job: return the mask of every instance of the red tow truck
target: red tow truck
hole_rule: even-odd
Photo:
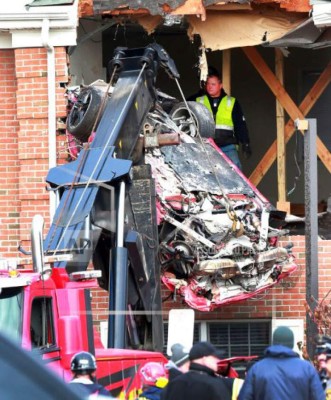
[[[154,43],[144,48],[133,49],[117,48],[108,66],[110,81],[105,90],[91,86],[81,92],[68,117],[67,126],[79,148],[72,162],[50,169],[46,178],[47,188],[57,199],[58,204],[49,230],[44,239],[42,215],[34,216],[31,232],[31,253],[22,250],[28,258],[0,259],[0,329],[18,342],[23,348],[39,354],[43,361],[66,380],[70,379],[70,360],[77,351],[85,350],[95,354],[98,366],[97,378],[116,397],[134,399],[141,387],[138,370],[147,361],[167,362],[162,353],[163,339],[161,280],[172,290],[179,293],[191,307],[205,311],[248,298],[272,286],[296,269],[291,252],[292,244],[280,248],[278,240],[285,232],[280,228],[283,220],[271,205],[217,147],[212,139],[215,129],[213,118],[204,106],[195,102],[173,103],[170,114],[166,110],[174,99],[156,90],[155,84],[158,68],[162,67],[176,81],[179,75],[173,61],[162,47]],[[90,290],[100,287],[109,292],[107,347],[103,346],[98,332],[93,327]],[[276,215],[276,226],[270,224]]]
[[[163,333],[160,284],[160,268],[157,256],[157,246],[150,245],[158,242],[156,218],[155,195],[150,169],[144,165],[132,167],[131,157],[146,115],[154,103],[156,97],[154,85],[155,76],[160,65],[174,76],[179,76],[173,62],[163,48],[155,44],[145,48],[132,50],[118,49],[110,65],[110,70],[116,77],[116,87],[104,110],[92,142],[81,151],[77,160],[50,170],[46,179],[49,191],[54,191],[59,203],[45,240],[43,232],[43,217],[37,214],[33,219],[31,233],[31,253],[21,249],[26,258],[0,259],[0,331],[18,342],[21,347],[38,354],[47,365],[67,380],[71,379],[70,360],[77,351],[89,351],[95,355],[97,362],[97,378],[110,392],[115,397],[135,399],[141,387],[138,370],[146,361],[157,361],[163,363],[167,361],[161,352],[163,345]],[[100,287],[109,291],[108,343],[106,349],[102,344],[99,333],[93,327],[91,303],[91,289]],[[129,197],[131,207],[126,206]]]
[[[96,277],[100,275],[97,271],[91,270],[68,274],[64,268],[54,268],[42,271],[15,267],[16,260],[1,260],[0,265],[0,283],[1,287],[0,300],[0,330],[20,343],[23,348],[38,354],[42,359],[44,363],[67,381],[71,379],[70,360],[77,351],[85,350],[95,354],[98,366],[97,375],[99,382],[109,389],[113,396],[124,398],[135,398],[141,386],[137,372],[146,361],[158,361],[163,363],[167,360],[162,354],[154,351],[145,351],[130,349],[107,349],[103,346],[99,333],[93,326],[91,304],[91,289],[99,287]]]

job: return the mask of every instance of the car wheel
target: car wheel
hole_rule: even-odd
[[[98,113],[102,100],[103,92],[91,86],[83,89],[81,91],[76,102],[74,104],[68,115],[66,124],[67,126],[67,131],[80,141],[86,141],[92,132]]]
[[[215,123],[212,115],[208,109],[203,104],[192,101],[187,101],[188,109],[183,101],[174,106],[170,114],[173,121],[174,121],[181,131],[193,137],[198,136],[198,132],[202,137],[214,137],[215,129]]]

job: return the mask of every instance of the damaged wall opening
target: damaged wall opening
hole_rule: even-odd
[[[111,57],[115,48],[119,46],[132,47],[140,47],[152,42],[156,42],[162,45],[174,60],[181,76],[179,81],[186,98],[199,90],[199,72],[198,68],[200,39],[196,37],[193,43],[188,38],[185,25],[165,28],[156,31],[154,35],[148,35],[138,24],[115,25],[101,33],[96,34],[86,40],[80,40],[100,26],[100,22],[89,19],[84,19],[80,21],[78,43],[70,59],[71,67],[70,71],[73,75],[72,84],[82,84],[87,85],[97,79],[107,80],[106,71],[107,62]],[[231,50],[231,95],[238,98],[244,111],[249,130],[253,155],[249,160],[242,159],[244,172],[248,177],[276,137],[276,114],[275,97],[239,47]],[[305,70],[323,70],[330,58],[330,49],[311,50],[291,48],[285,58],[285,88],[293,100],[298,104],[306,83],[300,78]],[[257,187],[274,205],[277,201],[277,187],[274,183],[278,178],[275,162]],[[287,181],[288,191],[292,188],[293,182],[292,172],[297,170],[296,162],[294,156],[297,146],[294,136],[287,146]],[[160,90],[176,97],[180,96],[177,85],[162,71],[158,77],[157,86]],[[209,51],[207,55],[208,63],[221,71],[222,65],[222,51]],[[258,47],[259,51],[270,68],[274,70],[275,57],[274,49]],[[303,203],[303,194],[301,182],[303,176],[288,200],[293,203]],[[321,120],[321,126],[331,125],[331,115],[314,114],[317,106],[310,113],[311,118],[318,116]],[[318,201],[326,201],[330,194],[328,185],[320,184]],[[328,171],[322,165],[319,178],[321,182],[328,182],[330,178]],[[318,78],[314,76],[310,81]],[[317,128],[319,134],[319,122]],[[86,54],[90,55],[87,59]]]

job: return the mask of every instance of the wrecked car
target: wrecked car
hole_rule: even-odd
[[[166,287],[182,297],[189,306],[200,311],[210,311],[219,307],[249,298],[271,287],[296,270],[291,243],[280,245],[280,239],[289,233],[281,227],[284,216],[269,202],[234,164],[220,150],[213,139],[215,125],[212,116],[203,104],[174,98],[155,89],[157,102],[153,103],[142,125],[136,127],[139,138],[131,157],[134,165],[149,164],[155,181],[156,199],[156,216],[158,228],[158,256],[161,268],[161,279]],[[101,81],[82,88],[77,92],[67,119],[68,146],[72,159],[76,159],[81,149],[94,140],[94,134],[106,103],[112,97],[112,90],[116,85],[116,76],[111,85]],[[144,241],[150,240],[145,234]]]

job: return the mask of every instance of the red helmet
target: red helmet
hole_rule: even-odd
[[[167,374],[165,369],[163,365],[159,363],[155,362],[148,362],[141,368],[139,372],[141,380],[143,384],[143,385],[147,385],[151,386],[156,384],[157,380],[160,378],[167,378]]]

